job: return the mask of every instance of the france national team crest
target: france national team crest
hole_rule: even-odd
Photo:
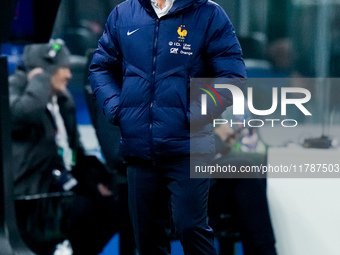
[[[188,32],[185,28],[185,25],[180,25],[182,26],[178,27],[177,34],[178,32],[179,37],[178,37],[180,42],[184,42],[186,36],[187,36]]]
[[[191,56],[193,53],[191,50],[191,44],[190,44],[186,42],[185,41],[188,34],[188,30],[185,27],[185,25],[181,25],[177,27],[178,41],[169,41],[170,50],[170,54],[178,54]]]

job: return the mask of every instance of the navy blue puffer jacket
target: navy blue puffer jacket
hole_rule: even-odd
[[[192,148],[191,152],[205,154],[214,153],[214,142],[209,121],[219,116],[232,101],[229,94],[224,92],[220,93],[224,106],[215,107],[213,112],[196,121],[201,122],[202,130],[190,135],[190,108],[199,107],[197,103],[190,102],[190,78],[197,77],[215,77],[242,78],[246,76],[244,64],[241,55],[241,48],[235,34],[232,24],[222,8],[214,2],[205,0],[176,0],[172,8],[167,15],[159,19],[153,9],[149,0],[129,0],[115,7],[108,18],[105,29],[91,63],[89,77],[95,98],[111,123],[119,125],[121,129],[123,157],[151,160],[190,154],[190,136],[194,138],[196,148]]]

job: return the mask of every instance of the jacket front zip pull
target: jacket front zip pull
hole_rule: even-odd
[[[150,127],[149,125],[150,131],[150,152],[152,159],[153,163],[154,161],[154,157],[153,138],[152,130],[153,124],[153,105],[155,89],[156,71],[157,50],[158,40],[159,28],[159,24],[160,20],[158,18],[156,19],[155,32],[153,48],[152,70],[151,88],[150,93],[151,93],[150,98],[150,106],[149,110],[150,114]]]

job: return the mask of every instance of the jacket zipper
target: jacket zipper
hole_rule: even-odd
[[[153,106],[155,89],[155,85],[156,67],[156,58],[158,41],[159,25],[160,20],[158,18],[156,19],[155,34],[153,47],[153,51],[152,70],[151,89],[150,106],[150,127],[149,125],[150,131],[150,152],[152,160],[152,164],[155,165],[154,153],[153,142],[153,136],[152,132],[153,124]]]

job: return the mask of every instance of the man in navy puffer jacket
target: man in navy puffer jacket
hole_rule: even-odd
[[[207,224],[207,200],[210,180],[204,178],[190,179],[190,153],[199,156],[200,165],[208,164],[208,160],[214,152],[214,144],[211,121],[219,116],[232,101],[231,95],[224,91],[220,93],[223,106],[215,107],[206,115],[190,119],[190,113],[200,108],[199,101],[190,100],[190,78],[199,77],[220,77],[242,79],[246,76],[241,49],[230,21],[221,7],[212,1],[202,0],[129,0],[115,7],[108,18],[105,29],[91,63],[89,77],[97,103],[102,107],[105,115],[112,124],[119,125],[122,133],[121,147],[124,158],[128,165],[129,205],[139,254],[158,255],[171,253],[165,225],[167,221],[169,200],[174,224],[185,253],[194,255],[205,254],[216,254],[213,242],[213,232]],[[190,124],[201,127],[194,134],[190,134]],[[190,137],[195,140],[195,146],[190,149]]]

